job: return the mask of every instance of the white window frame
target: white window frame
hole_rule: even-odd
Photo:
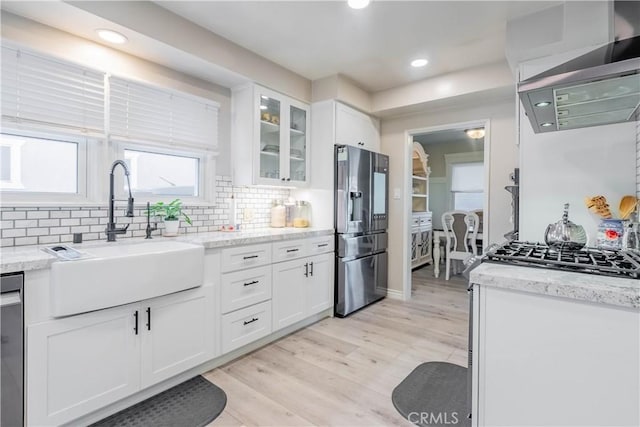
[[[132,193],[136,204],[143,203],[154,203],[160,201],[169,202],[177,198],[181,200],[184,205],[213,205],[215,201],[215,195],[213,194],[215,190],[215,153],[199,150],[193,150],[179,147],[169,148],[162,144],[137,142],[133,141],[117,140],[112,140],[112,159],[124,159],[124,150],[142,151],[159,154],[196,158],[199,160],[198,166],[198,197],[192,197],[177,195],[169,195],[163,196],[146,193],[136,192]],[[115,176],[115,183],[116,193],[119,198],[126,196],[124,189],[123,191],[125,179],[123,174],[119,174]]]
[[[476,152],[457,153],[449,154],[445,154],[446,173],[447,185],[447,206],[453,211],[455,202],[452,189],[452,173],[453,165],[464,163],[483,163],[486,169],[486,164],[484,164],[484,151],[480,151]],[[486,193],[486,187],[485,189],[482,193]]]
[[[20,192],[7,189],[0,190],[0,202],[5,205],[20,207],[40,206],[44,207],[69,206],[104,207],[108,202],[108,175],[112,162],[123,157],[124,147],[134,150],[150,151],[162,154],[171,154],[199,158],[199,197],[170,196],[153,198],[143,195],[137,199],[135,204],[180,198],[184,204],[193,204],[214,206],[216,201],[215,187],[216,177],[216,160],[218,153],[219,139],[211,150],[172,143],[135,142],[120,140],[110,140],[109,129],[110,124],[109,107],[109,80],[112,75],[103,69],[81,66],[104,74],[105,81],[104,92],[105,98],[104,133],[86,133],[74,130],[62,131],[57,127],[50,127],[46,125],[36,125],[26,130],[20,128],[20,124],[4,123],[0,132],[27,137],[31,137],[78,143],[78,190],[77,194],[44,192]],[[183,97],[200,99],[218,109],[217,120],[218,130],[220,125],[220,104],[216,101],[164,86],[140,81],[133,78],[114,75],[115,78],[120,78],[152,87]],[[3,41],[8,46],[15,49],[23,50],[27,53],[74,65],[80,65],[75,62],[42,52]],[[123,188],[121,181],[116,187],[116,193]],[[118,173],[115,180],[123,180],[122,176]]]
[[[77,192],[73,194],[69,193],[49,192],[23,192],[4,189],[0,192],[2,204],[9,204],[16,207],[43,206],[62,206],[93,205],[99,203],[99,186],[97,182],[97,178],[94,173],[89,173],[90,170],[94,169],[92,159],[96,159],[99,155],[99,151],[104,144],[103,140],[97,137],[73,133],[64,133],[46,130],[27,130],[3,127],[2,133],[19,137],[34,138],[71,143],[77,144]]]

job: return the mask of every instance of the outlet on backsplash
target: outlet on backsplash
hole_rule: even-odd
[[[245,222],[249,222],[253,221],[254,217],[254,210],[251,208],[245,208],[243,212],[243,221]]]

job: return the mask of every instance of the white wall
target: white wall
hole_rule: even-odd
[[[515,110],[512,98],[471,107],[427,112],[406,116],[383,119],[381,128],[382,144],[382,152],[390,156],[390,195],[394,194],[395,189],[400,189],[400,199],[390,199],[389,248],[389,288],[402,292],[406,272],[406,264],[402,257],[408,243],[408,221],[409,213],[405,211],[405,201],[409,191],[408,182],[409,169],[405,169],[403,144],[408,144],[405,138],[405,132],[409,130],[457,123],[490,119],[490,125],[489,164],[489,201],[490,215],[488,219],[490,234],[488,243],[503,241],[503,235],[511,230],[510,218],[511,212],[511,199],[509,194],[503,187],[510,184],[509,175],[518,164],[515,123]]]
[[[584,203],[584,196],[604,195],[608,200],[615,218],[618,213],[618,204],[623,195],[636,193],[636,126],[634,122],[540,134],[534,134],[529,122],[523,116],[520,137],[520,240],[543,241],[546,226],[561,219],[564,203],[570,203],[569,219],[586,228],[590,245],[594,245],[599,219],[588,211]]]

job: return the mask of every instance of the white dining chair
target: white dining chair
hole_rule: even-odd
[[[450,211],[442,214],[442,225],[446,239],[445,249],[446,255],[446,280],[450,279],[451,262],[454,260],[459,261],[464,261],[471,256],[477,254],[476,241],[480,222],[479,217],[475,212],[461,211]]]

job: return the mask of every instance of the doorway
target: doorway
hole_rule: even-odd
[[[452,124],[408,131],[407,154],[410,158],[408,172],[408,181],[407,208],[409,217],[407,239],[409,261],[407,266],[408,270],[404,291],[405,299],[410,299],[412,286],[416,274],[422,277],[426,274],[433,278],[437,273],[441,280],[444,275],[442,265],[435,267],[433,258],[439,256],[441,263],[444,256],[442,236],[442,213],[454,210],[476,212],[480,218],[480,237],[477,244],[479,254],[488,238],[489,165],[489,119]],[[415,160],[424,156],[426,178],[421,177],[419,164]]]

